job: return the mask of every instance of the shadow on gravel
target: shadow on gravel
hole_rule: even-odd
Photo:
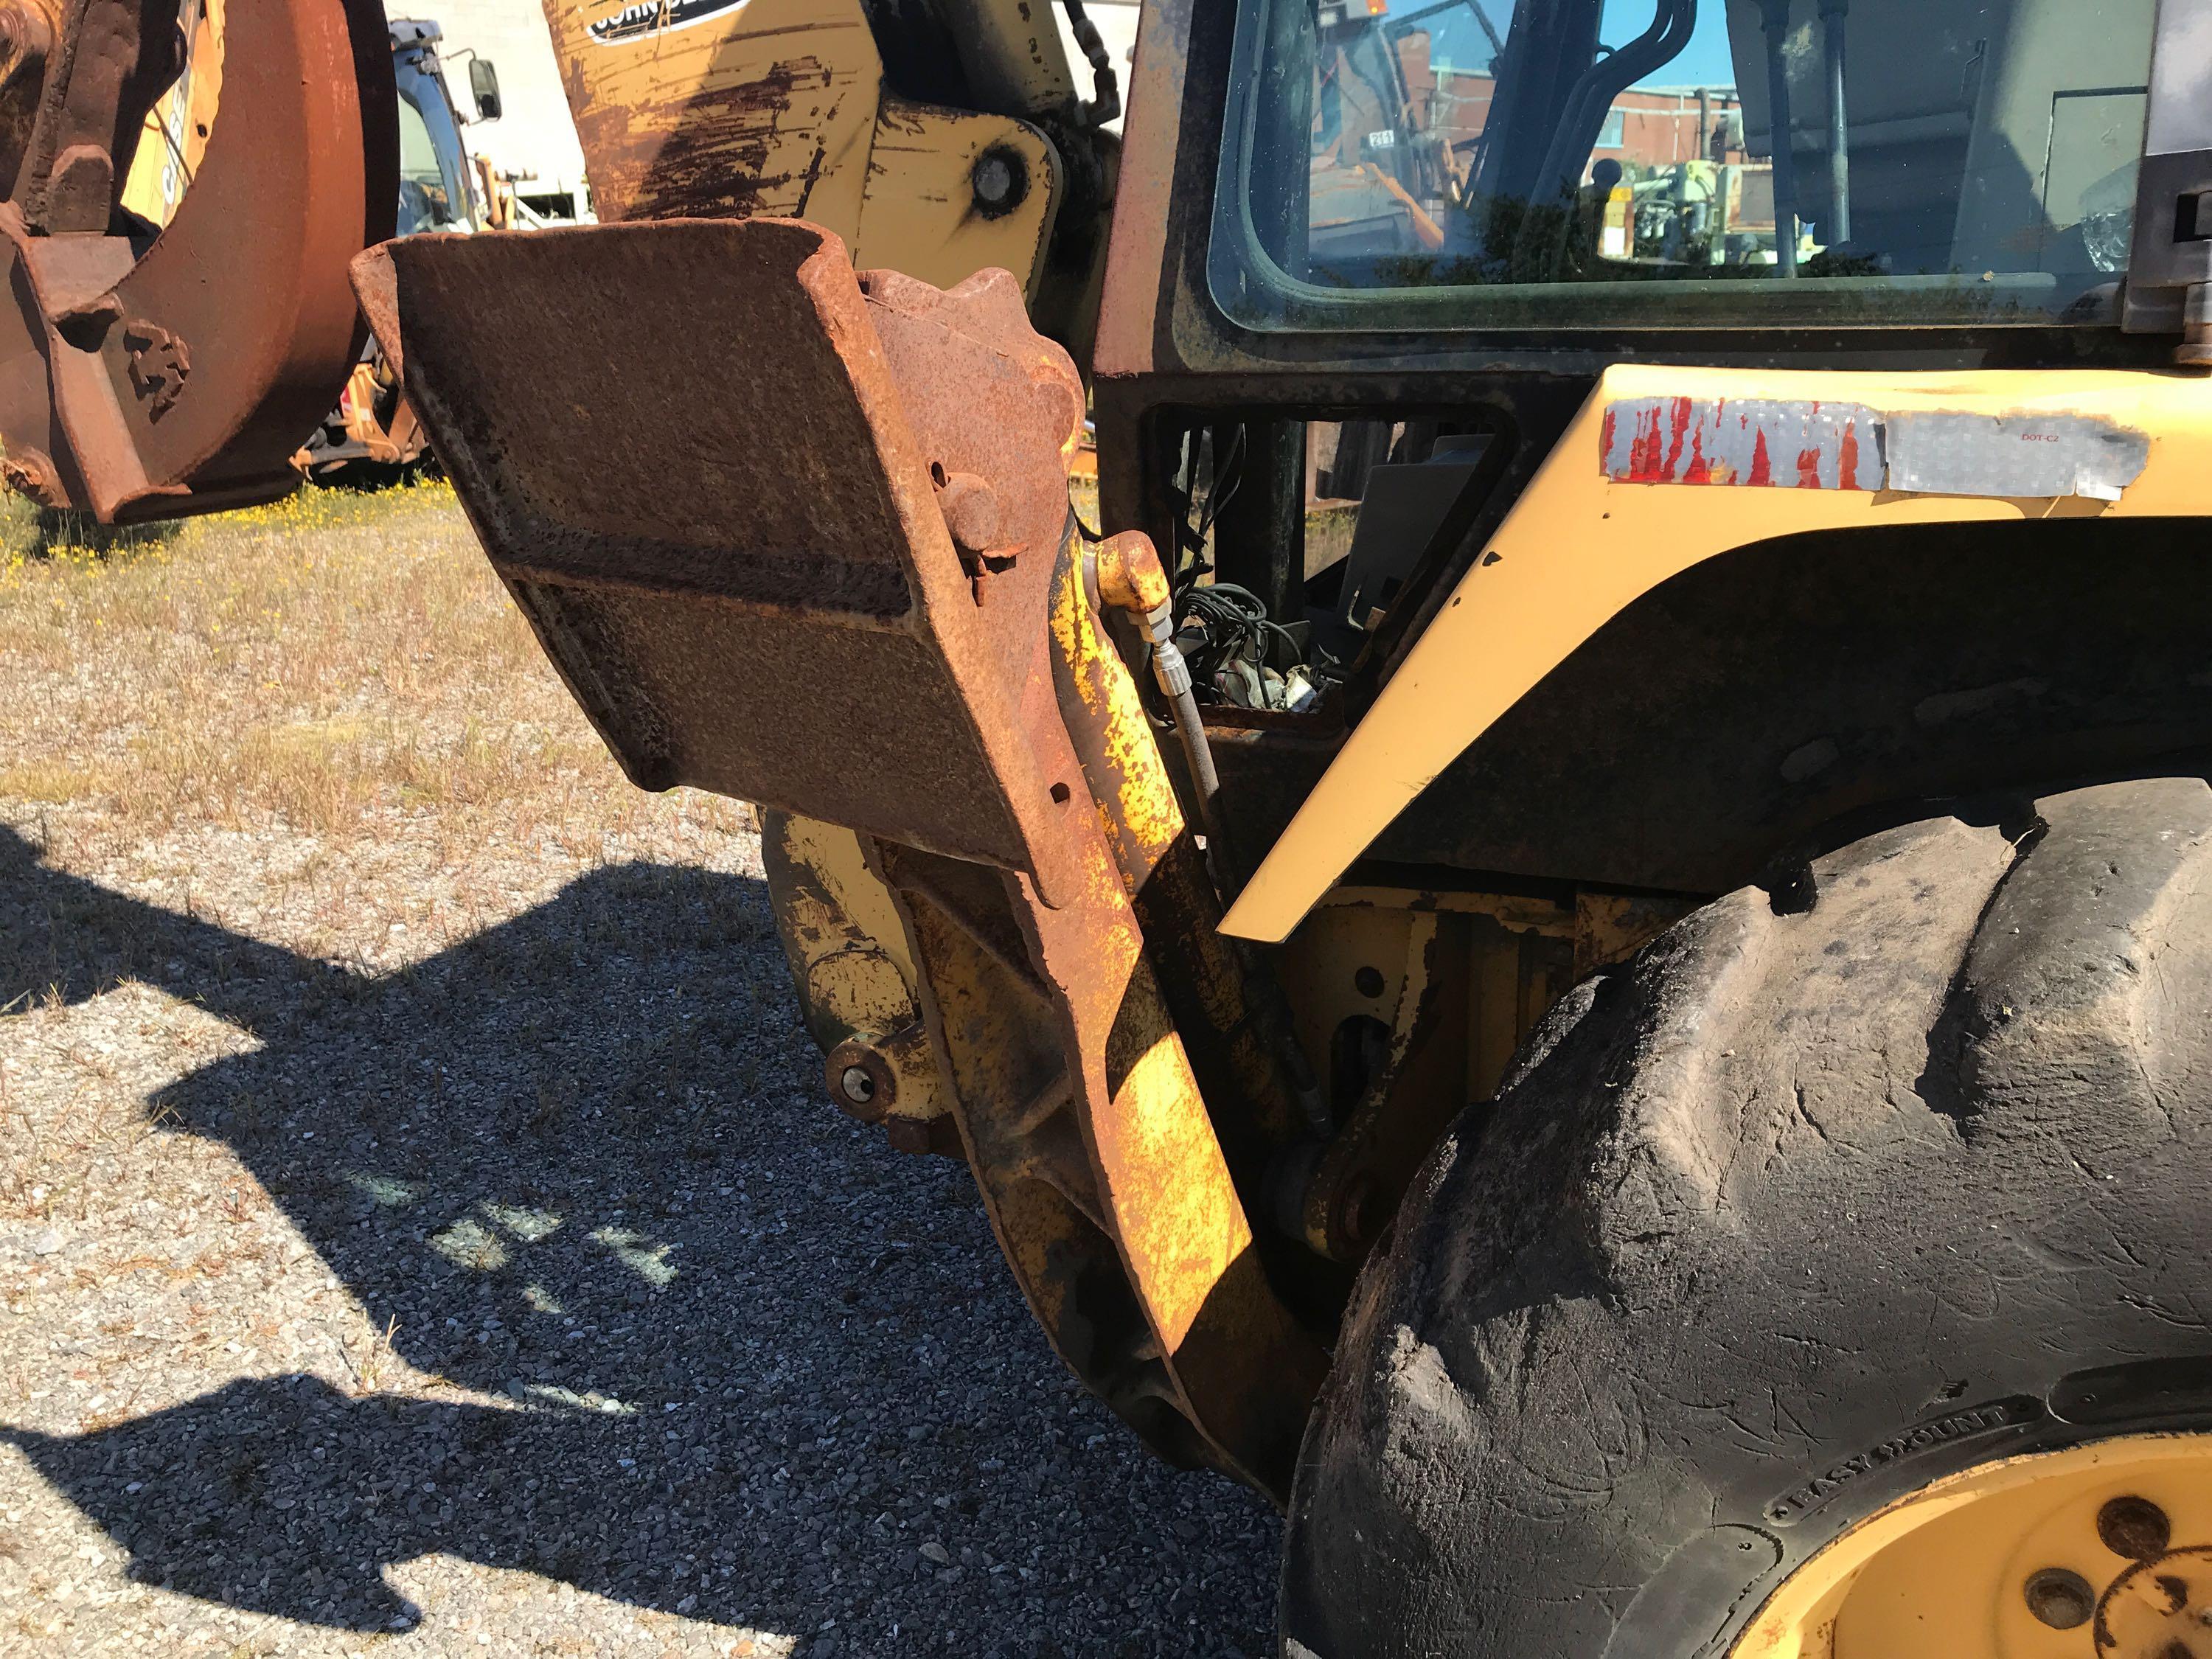
[[[337,968],[231,932],[193,916],[152,906],[44,866],[37,848],[15,830],[0,824],[0,1017],[16,1012],[33,1000],[52,997],[76,1005],[131,978],[155,983],[250,1030],[283,1026],[331,996],[346,994],[356,977]]]
[[[135,975],[253,1030],[264,1046],[185,1077],[153,1103],[173,1123],[230,1145],[410,1364],[513,1405],[449,1404],[381,1392],[377,1355],[327,1334],[355,1381],[349,1394],[307,1375],[243,1382],[81,1438],[5,1434],[131,1553],[134,1577],[220,1602],[351,1630],[407,1627],[420,1616],[380,1576],[385,1565],[439,1551],[695,1618],[800,1634],[810,1656],[916,1649],[994,1655],[1259,1653],[1270,1618],[1275,1522],[1262,1503],[1219,1480],[1161,1468],[1060,1370],[1009,1283],[963,1164],[896,1155],[819,1100],[819,1061],[799,1027],[762,888],[752,879],[655,865],[611,867],[407,970],[373,979],[306,960],[43,867],[21,837],[0,835],[0,1001],[48,991],[77,1000]]]

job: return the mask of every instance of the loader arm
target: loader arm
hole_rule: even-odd
[[[841,243],[817,225],[760,219],[398,240],[356,264],[361,298],[499,569],[550,657],[633,780],[707,787],[854,831],[903,933],[893,947],[915,967],[938,1077],[1005,1251],[1043,1327],[1073,1370],[1164,1455],[1225,1469],[1281,1498],[1322,1354],[1276,1289],[1249,1201],[1282,1138],[1255,1120],[1212,1114],[1199,1074],[1252,1034],[1234,963],[1221,953],[1156,968],[1138,908],[1182,893],[1197,938],[1213,937],[1202,876],[1128,675],[1088,609],[1066,491],[1066,458],[1082,420],[1082,385],[1067,355],[1030,329],[1014,279],[993,270],[946,291],[891,272],[854,273]],[[701,340],[748,340],[744,398],[686,372]],[[635,295],[686,295],[679,327]],[[565,343],[557,355],[530,351],[535,330]],[[575,411],[558,434],[538,413]],[[599,365],[631,366],[611,387]]]
[[[548,12],[603,224],[592,228],[398,240],[356,263],[361,301],[494,562],[558,669],[633,781],[708,787],[772,809],[773,895],[811,1027],[826,1037],[831,1097],[908,1149],[965,1152],[1016,1279],[1069,1368],[1166,1457],[1226,1470],[1281,1500],[1322,1361],[1331,1293],[1285,1301],[1287,1239],[1261,1218],[1270,1175],[1302,1127],[1273,1008],[1218,933],[1218,903],[1128,671],[1091,605],[1067,495],[1117,148],[1110,69],[1082,99],[1056,36],[1020,0],[936,7],[938,33],[900,33],[857,0]],[[727,353],[740,391],[702,368]]]

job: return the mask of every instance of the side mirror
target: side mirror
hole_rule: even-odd
[[[471,87],[478,120],[491,121],[500,119],[502,108],[496,73],[492,62],[481,58],[472,58],[468,65]]]

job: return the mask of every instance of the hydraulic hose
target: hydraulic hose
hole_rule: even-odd
[[[1169,703],[1186,763],[1201,830],[1206,836],[1219,880],[1225,889],[1237,884],[1227,879],[1227,844],[1220,826],[1218,809],[1219,780],[1195,698],[1188,665],[1175,641],[1172,604],[1160,605],[1146,615],[1144,625],[1152,647],[1152,667],[1156,684]]]
[[[1083,109],[1086,124],[1098,127],[1118,118],[1122,110],[1117,76],[1109,52],[1095,24],[1087,16],[1082,0],[1061,0],[1073,33],[1093,72],[1095,98]]]
[[[1122,532],[1101,538],[1087,558],[1086,585],[1095,604],[1116,609],[1139,623],[1151,647],[1151,666],[1156,684],[1169,705],[1187,766],[1200,831],[1206,836],[1218,884],[1226,890],[1232,884],[1224,879],[1227,848],[1218,811],[1219,781],[1194,696],[1189,667],[1175,641],[1176,609],[1170,580],[1149,539],[1140,532]],[[1224,890],[1224,904],[1234,894]]]

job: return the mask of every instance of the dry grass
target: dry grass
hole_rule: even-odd
[[[690,792],[642,795],[603,752],[492,576],[447,490],[307,499],[103,547],[0,514],[0,1654],[605,1654],[611,1657],[1099,1651],[1225,1657],[1266,1619],[1273,1521],[1243,1493],[1169,1475],[1059,1374],[1004,1273],[963,1167],[898,1156],[822,1100],[819,1058],[796,1023],[745,808]]]
[[[687,790],[653,796],[631,787],[558,680],[482,555],[449,489],[440,483],[366,495],[316,489],[267,507],[99,539],[8,499],[0,512],[0,915],[28,924],[0,969],[0,1014],[49,1011],[105,989],[329,964],[345,969],[340,988],[425,962],[610,865],[684,870],[751,862],[750,808]],[[45,1027],[30,1020],[0,1050],[0,1218],[82,1218],[102,1165],[148,1132],[142,1092],[122,1076],[116,1046],[65,1042],[44,1069],[47,1111],[20,1109],[22,1041]],[[181,1010],[151,1024],[173,1059],[199,1063],[251,1037]],[[185,961],[164,915],[212,929]],[[92,880],[95,890],[34,880],[26,859]],[[98,890],[129,894],[152,909],[106,905]]]
[[[477,550],[447,488],[433,483],[368,496],[323,491],[91,549],[15,510],[0,528],[0,654],[7,658],[10,715],[0,734],[0,802],[97,808],[118,831],[160,832],[185,823],[250,830],[272,826],[344,840],[397,813],[428,812],[459,845],[489,833],[524,839],[550,827],[626,836],[667,814],[670,804],[612,784],[611,760],[561,687]],[[697,815],[708,804],[693,797],[682,810]],[[716,804],[732,826],[740,809]]]

